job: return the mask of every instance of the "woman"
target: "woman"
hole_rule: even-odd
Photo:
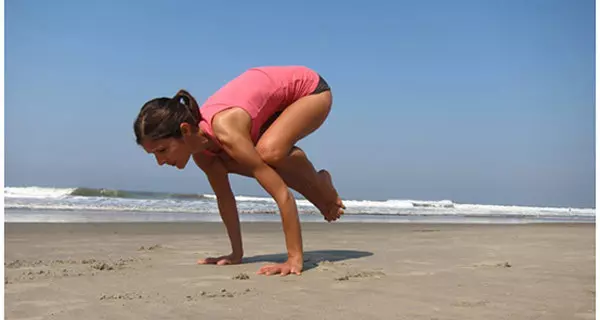
[[[199,264],[235,264],[241,262],[243,255],[239,218],[234,197],[228,179],[228,173],[235,173],[255,178],[264,189],[274,198],[280,211],[289,259],[285,263],[268,265],[261,268],[257,274],[300,274],[303,267],[303,254],[301,232],[296,203],[288,186],[297,191],[318,208],[327,221],[334,221],[342,215],[345,208],[332,183],[329,173],[324,170],[317,172],[303,151],[295,146],[297,142],[319,128],[328,116],[332,105],[332,96],[330,88],[323,78],[313,70],[299,66],[270,66],[251,68],[221,88],[200,107],[192,96],[184,90],[180,90],[173,98],[158,98],[148,101],[142,108],[134,124],[137,142],[149,153],[154,154],[159,165],[168,164],[183,170],[192,156],[195,162],[205,173],[217,198],[219,210],[231,241],[232,253],[225,256],[200,260]]]

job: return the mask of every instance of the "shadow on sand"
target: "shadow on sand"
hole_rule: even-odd
[[[318,250],[314,251],[304,251],[304,272],[315,267],[321,262],[325,261],[334,262],[342,261],[352,259],[356,259],[373,255],[372,252],[348,250]],[[243,258],[242,263],[256,263],[260,262],[277,263],[284,263],[287,259],[287,254],[285,253],[279,254],[258,255],[250,257]]]

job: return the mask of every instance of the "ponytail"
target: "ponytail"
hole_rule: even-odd
[[[183,102],[182,104],[186,107],[189,112],[196,123],[194,124],[199,124],[201,117],[198,104],[194,97],[190,93],[183,89],[180,89],[177,93],[173,98],[176,102]]]

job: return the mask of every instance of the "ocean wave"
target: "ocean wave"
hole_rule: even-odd
[[[34,187],[6,187],[4,191],[4,196],[10,198],[25,198],[48,199],[53,199],[64,198],[68,196],[87,197],[102,197],[113,198],[136,199],[174,199],[191,200],[206,199],[202,194],[197,194],[163,193],[159,192],[133,191],[103,188],[89,188],[85,187],[69,188]]]
[[[38,187],[4,187],[4,198],[29,198],[42,199],[46,198],[50,199],[55,198],[62,198],[67,196],[71,194],[76,188],[60,188]]]
[[[63,198],[68,196],[87,197],[117,198],[130,199],[170,199],[193,200],[216,200],[215,194],[195,194],[173,193],[150,192],[144,191],[133,191],[103,188],[89,188],[85,187],[71,188],[22,187],[9,187],[4,190],[5,197],[18,198],[35,198],[42,199],[46,198],[50,199]],[[455,206],[451,200],[433,201],[409,200],[401,200],[391,199],[383,201],[361,200],[344,200],[344,204],[348,207],[368,207],[405,209],[412,208],[451,208]],[[269,197],[237,195],[235,198],[237,202],[258,202],[275,204],[274,198]],[[296,203],[300,206],[313,206],[310,202],[304,199],[298,199]]]
[[[131,191],[111,189],[95,188],[8,187],[4,189],[5,203],[5,209],[60,210],[130,211],[198,213],[219,213],[215,194],[190,194]],[[401,215],[489,216],[536,216],[595,217],[595,209],[583,208],[561,208],[500,205],[462,204],[456,203],[450,200],[438,200],[391,199],[382,201],[368,200],[344,200],[346,214]],[[278,212],[277,206],[274,200],[269,197],[250,196],[238,195],[235,199],[240,213],[266,212]],[[308,201],[304,199],[297,199],[296,203],[301,213],[318,213],[315,207]]]

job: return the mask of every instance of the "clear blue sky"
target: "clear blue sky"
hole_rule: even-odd
[[[135,144],[132,123],[142,104],[155,96],[172,96],[179,88],[186,88],[201,102],[227,81],[251,66],[301,63],[315,69],[327,79],[334,91],[334,110],[323,128],[300,144],[318,168],[329,168],[343,198],[380,200],[393,199],[451,200],[466,203],[595,207],[594,0],[390,1],[294,1],[48,1],[8,0],[5,4],[5,98],[5,184],[66,187],[81,186],[197,193],[212,192],[202,172],[192,164],[182,171],[155,165],[155,160]],[[255,181],[245,178],[233,178],[234,188],[238,194],[266,195]]]

